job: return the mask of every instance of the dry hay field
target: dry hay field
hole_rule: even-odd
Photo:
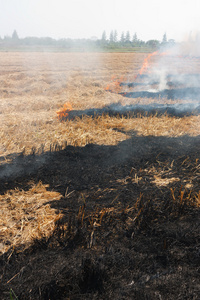
[[[167,299],[200,299],[200,293],[200,215],[199,211],[200,201],[199,177],[200,173],[200,113],[191,113],[180,116],[166,113],[154,113],[146,114],[138,112],[131,114],[115,113],[101,113],[105,107],[143,106],[155,104],[164,105],[189,103],[188,99],[172,99],[158,95],[157,100],[149,96],[154,94],[128,94],[121,91],[120,81],[133,82],[140,71],[147,54],[141,53],[62,53],[6,52],[0,54],[0,209],[0,299]],[[73,108],[68,117],[59,120],[57,112],[66,104]],[[179,72],[190,75],[193,71],[191,61],[179,65]],[[195,71],[200,74],[200,60],[195,57]],[[172,58],[170,62],[171,72],[177,59]],[[87,112],[94,108],[96,113],[92,115]],[[152,58],[156,65],[156,57]]]

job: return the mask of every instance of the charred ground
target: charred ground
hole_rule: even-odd
[[[19,299],[119,299],[199,299],[199,262],[200,258],[199,211],[197,204],[199,200],[199,155],[200,137],[185,136],[176,138],[154,137],[139,137],[133,132],[131,138],[114,146],[100,146],[92,144],[82,147],[67,146],[64,150],[55,149],[51,152],[38,155],[34,153],[27,157],[15,155],[9,167],[18,164],[25,167],[26,173],[2,178],[1,191],[17,188],[26,190],[30,181],[48,183],[50,190],[56,190],[64,196],[58,201],[51,201],[50,206],[63,215],[58,220],[54,231],[51,237],[38,239],[28,248],[23,251],[19,249],[11,249],[1,257],[1,291],[2,299],[8,299],[11,287]],[[45,162],[38,167],[34,168],[39,161]],[[1,166],[6,169],[6,162]]]

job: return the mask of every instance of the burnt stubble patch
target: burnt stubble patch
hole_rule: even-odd
[[[63,216],[55,222],[55,229],[49,237],[38,239],[29,247],[22,251],[18,248],[9,250],[1,256],[1,265],[2,277],[1,288],[5,300],[11,287],[20,299],[103,299],[125,299],[134,297],[136,299],[179,299],[188,298],[199,299],[199,244],[200,240],[199,231],[199,166],[198,162],[200,141],[199,137],[192,138],[187,136],[175,138],[151,137],[140,137],[134,136],[116,146],[105,146],[89,145],[85,147],[70,147],[50,153],[39,154],[37,160],[42,159],[45,163],[42,168],[34,169],[24,176],[6,178],[1,183],[2,188],[8,184],[14,188],[26,186],[27,182],[31,180],[37,182],[49,183],[49,189],[58,191],[63,197],[59,200],[49,201],[50,205]],[[24,157],[12,156],[22,165],[28,161],[31,165],[32,161]],[[171,179],[165,186],[164,181],[155,181],[155,176],[160,176],[163,180],[167,178],[179,178],[178,182]],[[193,188],[187,188],[187,182],[192,182]],[[66,194],[66,184],[69,188]],[[182,147],[185,142],[186,146]]]

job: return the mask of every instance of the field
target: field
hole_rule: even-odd
[[[132,91],[131,86],[140,70],[147,53],[82,53],[2,52],[0,56],[0,195],[0,299],[185,299],[200,299],[200,213],[199,209],[200,205],[200,120],[199,99],[188,99],[185,94],[190,88],[186,88],[182,84],[178,91],[182,98],[172,98],[167,94],[145,91],[145,85],[139,80],[137,93]],[[192,62],[187,60],[178,67],[178,72],[191,77],[194,72],[192,68],[195,64],[195,76],[200,74],[200,58],[194,58]],[[163,107],[175,104],[189,108],[196,104],[194,112],[182,111],[180,115],[174,111],[156,113],[155,106]],[[73,108],[63,120],[59,120],[57,112],[61,111],[65,103]],[[177,58],[170,58],[170,72],[172,73]],[[152,111],[143,113],[142,107],[153,107]],[[137,110],[127,111],[122,109],[136,106]],[[199,87],[194,88],[191,98],[195,97]],[[152,63],[157,64],[155,56]]]

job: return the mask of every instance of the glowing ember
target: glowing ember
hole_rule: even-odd
[[[65,103],[63,107],[56,112],[59,120],[61,120],[61,121],[65,119],[68,115],[68,114],[72,109],[72,107],[70,103],[68,102],[66,103]]]

